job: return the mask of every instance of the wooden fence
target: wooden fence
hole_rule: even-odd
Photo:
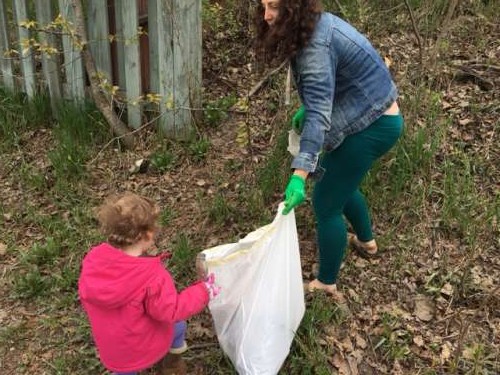
[[[90,49],[100,76],[101,87],[111,99],[121,97],[120,101],[109,101],[115,103],[121,102],[127,116],[126,122],[133,128],[139,128],[145,121],[145,108],[155,107],[159,127],[169,136],[182,137],[190,132],[193,118],[193,108],[201,107],[201,0],[84,0],[87,31]],[[0,84],[14,90],[21,90],[31,97],[41,90],[47,90],[54,104],[63,99],[79,101],[86,97],[88,80],[83,67],[81,49],[75,42],[74,14],[71,0],[0,0]]]

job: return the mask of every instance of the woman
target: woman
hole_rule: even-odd
[[[313,206],[317,224],[317,237],[319,252],[319,271],[317,277],[309,283],[309,290],[324,290],[341,302],[344,296],[336,289],[337,278],[348,241],[348,237],[344,217],[349,221],[355,233],[349,236],[349,244],[365,257],[377,254],[377,245],[371,229],[371,221],[365,198],[358,188],[375,161],[391,149],[401,134],[404,123],[397,104],[397,89],[385,64],[368,40],[352,26],[334,15],[323,11],[319,0],[261,0],[258,7],[256,21],[256,54],[263,62],[282,61],[289,58],[302,106],[293,117],[292,125],[301,131],[300,152],[294,158],[291,166],[293,171],[285,192],[285,215],[305,200],[305,183],[308,178],[316,180],[313,196]]]

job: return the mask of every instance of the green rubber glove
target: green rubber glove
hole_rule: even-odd
[[[292,175],[285,191],[285,197],[284,208],[282,212],[283,215],[287,215],[292,209],[303,202],[304,202],[306,196],[305,187],[305,179],[297,175]]]
[[[302,105],[294,114],[292,118],[292,127],[295,131],[297,134],[301,134],[303,128],[305,117],[305,107]]]

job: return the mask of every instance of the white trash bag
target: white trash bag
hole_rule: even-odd
[[[198,258],[198,266],[203,266],[205,272],[214,273],[216,284],[222,288],[220,294],[208,304],[210,310],[219,342],[223,350],[230,359],[239,374],[272,375],[277,374],[288,354],[296,331],[305,312],[305,307],[300,258],[294,211],[282,216],[283,203],[280,203],[276,217],[273,222],[250,233],[238,242],[218,246],[202,251]]]
[[[290,129],[288,133],[288,145],[287,149],[290,154],[295,157],[299,154],[300,148],[300,141],[301,137],[300,135],[296,133],[294,129]]]

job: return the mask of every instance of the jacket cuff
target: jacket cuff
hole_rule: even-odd
[[[299,169],[307,171],[309,173],[311,173],[315,171],[317,167],[318,161],[318,155],[314,155],[309,153],[300,152],[293,160],[291,166],[292,169]]]

